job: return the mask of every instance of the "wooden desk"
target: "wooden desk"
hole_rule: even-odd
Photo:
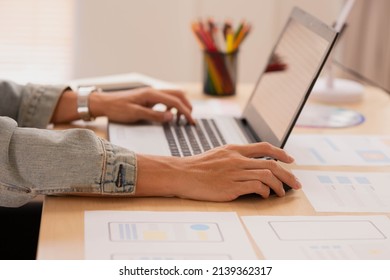
[[[84,211],[90,210],[147,211],[233,211],[240,215],[320,215],[339,214],[346,215],[346,213],[316,213],[302,191],[292,191],[282,198],[273,197],[265,200],[252,196],[242,197],[232,202],[220,203],[196,201],[174,198],[115,198],[99,197],[45,197],[40,232],[37,259],[84,259]],[[380,90],[373,88],[367,88],[364,102],[344,107],[359,111],[366,116],[366,121],[359,126],[343,129],[308,129],[296,128],[292,133],[330,133],[367,134],[385,134],[390,135],[390,96]],[[252,85],[241,85],[236,96],[226,98],[226,100],[234,100],[243,106],[251,93]],[[189,94],[189,98],[208,98],[200,94],[202,88],[189,84],[183,86]],[[390,171],[390,167],[369,168],[365,167],[344,167],[337,170],[352,171]],[[100,136],[106,137],[106,124],[103,119],[96,124],[86,126],[92,129]],[[261,253],[252,242],[259,258],[263,258]],[[335,168],[316,167],[317,169],[330,170],[335,170]],[[302,167],[292,165],[287,167],[298,169]],[[390,213],[382,213],[390,216]]]

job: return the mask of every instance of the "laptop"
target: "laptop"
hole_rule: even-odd
[[[271,53],[267,64],[261,74],[248,101],[241,117],[237,118],[226,116],[215,116],[197,120],[197,125],[193,126],[174,122],[167,124],[143,123],[132,125],[126,125],[113,123],[109,123],[109,138],[112,143],[143,154],[185,156],[201,153],[215,147],[226,144],[243,144],[264,141],[268,142],[278,147],[283,148],[327,58],[333,46],[337,36],[337,32],[311,15],[298,8],[294,8]]]

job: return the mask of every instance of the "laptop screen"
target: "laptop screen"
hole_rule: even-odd
[[[244,112],[244,116],[255,131],[262,141],[266,141],[280,147],[283,147],[320,71],[334,41],[336,36],[336,32],[318,20],[295,7],[276,45],[273,50],[265,70],[258,81],[247,107]]]

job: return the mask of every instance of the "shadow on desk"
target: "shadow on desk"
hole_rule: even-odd
[[[0,260],[32,260],[36,259],[36,255],[39,232],[42,209],[42,201],[33,201],[21,207],[17,208],[10,208],[0,207],[0,220],[1,224],[0,239],[1,248],[0,251]]]

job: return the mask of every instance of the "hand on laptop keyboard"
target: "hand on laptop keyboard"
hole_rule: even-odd
[[[171,121],[174,117],[174,113],[170,112],[172,108],[176,109],[176,114],[180,119],[180,116],[184,116],[187,121],[191,124],[195,123],[191,115],[192,106],[182,91],[176,90],[157,90],[150,87],[145,87],[136,89],[112,92],[104,92],[98,91],[91,94],[89,100],[90,114],[94,117],[103,116],[107,116],[110,121],[121,123],[131,123],[143,120],[149,121],[162,122],[160,123]],[[165,111],[154,110],[153,107],[157,104],[163,104],[168,109]]]
[[[160,157],[144,155],[138,155],[137,191],[136,195],[144,196],[153,195],[173,196],[198,200],[215,201],[231,201],[242,195],[254,193],[266,198],[273,192],[278,196],[285,196],[286,186],[296,189],[302,188],[300,184],[292,173],[284,168],[276,160],[260,160],[259,157],[270,157],[285,163],[292,163],[293,159],[283,150],[264,142],[245,145],[225,145],[194,156],[182,157]]]

